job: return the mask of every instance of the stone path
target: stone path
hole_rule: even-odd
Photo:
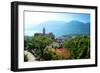
[[[37,60],[36,59],[34,55],[28,51],[24,51],[25,55],[27,55],[28,59],[28,62],[32,62]]]

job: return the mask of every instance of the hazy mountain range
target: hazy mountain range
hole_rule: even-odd
[[[90,34],[90,22],[86,22],[84,23],[79,21],[75,21],[75,20],[68,22],[62,21],[58,21],[50,20],[52,21],[48,21],[35,25],[33,23],[33,27],[32,27],[28,29],[31,33],[33,31],[34,32],[35,31],[42,32],[42,30],[44,27],[47,33],[49,32],[51,32],[57,37],[58,37],[62,35],[75,34]],[[24,31],[27,32],[27,30]]]

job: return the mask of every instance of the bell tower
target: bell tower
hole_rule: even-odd
[[[43,28],[43,35],[45,35],[45,28]]]

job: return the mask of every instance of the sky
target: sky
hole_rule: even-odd
[[[25,31],[25,34],[23,35],[31,36],[35,34],[33,33],[40,32],[42,33],[42,29],[46,27],[45,26],[47,27],[46,30],[50,30],[46,32],[51,32],[50,29],[52,30],[53,27],[57,27],[57,24],[61,24],[61,22],[66,22],[67,23],[71,21],[79,21],[85,23],[90,22],[90,14],[78,13],[60,13],[46,12],[31,12],[25,11],[24,15],[25,19],[24,17],[25,20],[24,21],[25,25],[24,23],[25,27],[24,26]],[[53,22],[49,22],[51,21],[60,21],[60,22],[56,24],[55,22],[55,25],[52,25]],[[56,33],[56,30],[52,31],[52,32]],[[60,28],[58,31],[60,32]],[[59,34],[58,32],[57,36]],[[48,25],[49,23],[49,27]]]

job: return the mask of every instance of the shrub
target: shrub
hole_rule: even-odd
[[[27,54],[25,55],[24,53],[24,62],[27,62],[28,60]]]

